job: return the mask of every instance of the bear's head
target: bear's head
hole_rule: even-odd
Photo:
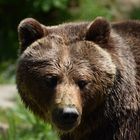
[[[106,97],[109,96],[111,88],[113,87],[116,73],[116,68],[109,52],[111,49],[111,26],[109,22],[102,18],[97,18],[91,23],[72,23],[64,24],[56,26],[45,26],[41,24],[37,21],[31,18],[29,18],[22,21],[19,25],[18,29],[20,45],[20,54],[18,62],[17,71],[17,87],[19,91],[21,97],[27,108],[31,110],[37,115],[43,119],[47,122],[49,122],[59,130],[63,132],[68,132],[73,130],[84,123],[84,118],[89,116],[92,113],[96,112],[97,108],[101,108],[104,104]],[[96,123],[96,116],[95,121]]]

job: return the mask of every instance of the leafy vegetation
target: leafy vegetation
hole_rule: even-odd
[[[4,123],[9,125],[9,128],[2,133],[0,131],[0,140],[58,140],[58,137],[55,131],[52,131],[52,128],[50,124],[46,124],[38,118],[34,116],[31,112],[24,108],[24,106],[20,103],[18,101],[16,108],[7,110],[0,110],[0,120]]]
[[[15,71],[16,67],[15,64],[16,66],[15,61],[11,60],[6,60],[8,61],[2,61],[0,65],[0,84],[6,84],[6,83],[10,84],[14,84],[15,82],[15,73],[16,69]]]

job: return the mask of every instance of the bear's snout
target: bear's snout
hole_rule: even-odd
[[[80,118],[80,114],[76,108],[74,107],[66,107],[62,108],[55,108],[52,113],[52,120],[56,127],[61,130],[64,131],[69,131],[76,127],[79,123]]]

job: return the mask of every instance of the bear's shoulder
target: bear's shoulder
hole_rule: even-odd
[[[112,23],[112,28],[122,35],[129,36],[133,36],[137,38],[139,38],[140,36],[140,21],[138,20],[127,20],[129,21],[116,22]]]

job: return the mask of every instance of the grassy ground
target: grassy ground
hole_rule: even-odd
[[[13,109],[4,110],[0,109],[0,123],[6,124],[10,127],[9,128],[3,131],[0,131],[0,140],[58,140],[58,137],[55,131],[53,131],[51,126],[50,124],[46,124],[42,121],[34,116],[31,112],[24,108],[24,107],[18,100],[17,106]]]

